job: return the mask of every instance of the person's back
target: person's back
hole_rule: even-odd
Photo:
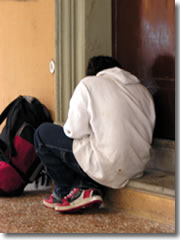
[[[143,172],[145,165],[149,161],[152,136],[155,119],[154,106],[152,98],[148,90],[144,88],[136,77],[125,71],[117,67],[104,70],[100,72],[95,76],[89,76],[82,79],[71,100],[71,112],[69,117],[74,123],[67,121],[64,127],[65,132],[67,128],[72,133],[76,127],[76,109],[72,106],[80,101],[81,96],[83,95],[83,103],[79,105],[79,109],[86,107],[90,130],[84,129],[88,126],[84,127],[83,120],[79,123],[81,127],[79,130],[80,139],[75,135],[68,136],[75,138],[73,150],[76,157],[80,165],[88,175],[96,181],[107,186],[115,188],[123,187],[127,182],[131,178],[138,174]],[[83,136],[82,132],[89,132],[89,134]]]

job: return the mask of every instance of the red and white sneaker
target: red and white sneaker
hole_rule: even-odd
[[[43,205],[49,208],[55,208],[56,204],[61,202],[61,201],[55,198],[54,197],[52,193],[50,196],[43,199]]]
[[[87,208],[97,205],[95,206],[100,206],[103,201],[101,196],[99,192],[97,190],[93,189],[89,189],[85,190],[78,188],[74,188],[70,193],[61,200],[63,202],[61,203],[57,203],[55,206],[55,210],[59,212],[69,212],[85,208]]]

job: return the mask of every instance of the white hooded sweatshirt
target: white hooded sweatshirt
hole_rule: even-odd
[[[83,78],[76,88],[70,101],[70,105],[68,114],[68,118],[64,126],[64,131],[67,136],[74,139],[73,144],[73,152],[79,164],[86,174],[99,183],[112,188],[119,188],[123,187],[127,184],[129,179],[133,178],[142,173],[147,163],[150,159],[150,152],[155,121],[155,113],[153,100],[149,92],[139,81],[135,76],[119,68],[115,67],[100,72],[95,76],[91,76]]]

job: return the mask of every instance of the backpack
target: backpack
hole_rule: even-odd
[[[5,125],[0,135],[0,196],[15,196],[21,194],[28,183],[31,183],[39,178],[43,169],[42,163],[36,154],[34,146],[34,134],[35,130],[41,123],[46,122],[53,122],[50,114],[47,108],[36,98],[29,96],[19,96],[6,107],[0,116],[0,124],[6,119]]]

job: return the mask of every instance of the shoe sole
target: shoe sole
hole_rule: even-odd
[[[55,207],[57,203],[51,204],[53,203],[47,203],[47,202],[43,200],[43,205],[48,208],[55,209]]]
[[[72,202],[72,205],[68,206],[57,206],[56,204],[55,208],[55,211],[60,212],[72,212],[77,211],[81,209],[84,209],[89,208],[94,206],[99,207],[101,204],[103,202],[101,197],[99,196],[97,196],[93,197],[90,201],[87,199],[85,199],[77,204],[74,204],[74,206]]]

